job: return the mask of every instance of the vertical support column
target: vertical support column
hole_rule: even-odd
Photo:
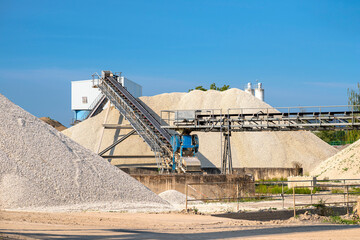
[[[102,141],[105,129],[105,126],[104,126],[107,122],[108,116],[110,111],[111,105],[110,103],[107,109],[103,124],[103,126],[100,137],[98,143],[96,153],[98,154],[100,151]],[[111,159],[108,160],[111,161]]]
[[[296,210],[295,195],[295,186],[293,186],[293,205],[294,217],[296,217]]]
[[[239,212],[239,199],[240,201],[239,196],[240,198],[239,193],[239,181],[237,184],[237,212]]]
[[[224,174],[232,174],[232,164],[231,145],[230,141],[231,133],[231,129],[229,121],[228,123],[227,130],[224,134],[225,141],[224,142],[224,149],[222,159],[222,164],[221,173]]]
[[[282,201],[282,207],[284,210],[284,183],[282,180],[282,195],[281,193]]]
[[[185,205],[186,213],[188,210],[188,185],[189,184],[185,183],[185,190],[186,196]]]
[[[349,186],[346,186],[347,201],[346,204],[347,210],[347,214],[349,214]]]

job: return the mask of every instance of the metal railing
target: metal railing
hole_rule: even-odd
[[[189,203],[202,201],[205,202],[236,202],[238,212],[240,202],[245,201],[259,201],[278,200],[282,201],[282,206],[285,210],[285,203],[286,199],[292,198],[293,202],[292,207],[294,211],[294,216],[296,216],[296,207],[305,206],[315,206],[314,199],[321,197],[343,196],[343,201],[327,202],[325,201],[321,204],[328,205],[337,205],[341,204],[346,207],[349,213],[350,204],[354,204],[356,201],[351,200],[350,197],[356,195],[360,195],[360,179],[341,179],[319,180],[315,178],[311,180],[275,181],[257,181],[233,183],[224,182],[208,183],[185,183],[185,193],[186,197],[185,208],[187,211]],[[277,193],[277,194],[257,192],[256,188],[262,185],[269,186],[275,185],[281,187],[281,192]],[[210,196],[202,191],[201,188],[205,188],[209,192],[209,186],[218,186],[216,195],[220,196],[219,197]],[[233,187],[230,195],[223,195],[226,184]],[[308,197],[308,203],[296,203],[297,197]],[[297,189],[307,189],[310,193],[297,193]],[[247,184],[252,184],[254,188],[254,192],[248,191],[250,188]],[[288,187],[289,183],[293,185],[289,189]],[[200,186],[199,190],[193,186]],[[332,189],[342,189],[342,191],[334,190]],[[189,194],[189,191],[193,191],[193,194]],[[296,186],[297,183],[301,186]]]
[[[350,201],[350,195],[358,195],[360,194],[360,190],[350,191],[349,192],[349,188],[353,188],[360,187],[360,184],[342,184],[338,185],[330,184],[324,184],[320,185],[314,186],[309,186],[311,189],[311,200],[310,204],[308,203],[296,203],[296,196],[299,196],[296,194],[296,188],[300,188],[302,186],[294,186],[293,189],[293,205],[294,217],[296,217],[296,207],[299,206],[314,206],[313,199],[314,196],[325,196],[327,197],[337,195],[343,195],[344,201],[327,202],[320,199],[319,203],[314,205],[317,206],[324,207],[327,205],[340,205],[346,206],[347,212],[347,214],[349,214],[349,210],[350,204],[354,204],[358,202],[356,201]],[[331,193],[316,193],[316,191],[313,195],[313,189],[316,188],[320,188],[318,187],[325,188],[331,188]],[[334,189],[343,188],[343,192],[337,192],[336,190],[333,194],[332,189],[336,188]]]

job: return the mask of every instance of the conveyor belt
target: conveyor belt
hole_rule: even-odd
[[[167,130],[162,128],[161,125],[151,113],[116,80],[111,76],[103,76],[98,86],[102,92],[129,122],[141,138],[147,143],[158,158],[158,166],[164,168],[169,168],[172,164],[172,150],[170,142],[171,136]]]
[[[175,119],[171,122],[168,122],[169,126],[163,126],[163,128],[176,130],[187,129],[191,131],[210,131],[214,132],[229,131],[275,131],[320,130],[329,130],[360,129],[360,111],[350,111],[346,110],[342,111],[325,111],[303,112],[281,112],[274,110],[271,112],[267,112],[259,111],[254,109],[254,113],[243,113],[242,109],[234,110],[230,113],[223,114],[207,113],[215,111],[203,110],[167,111],[172,113],[176,116],[178,112],[193,112],[194,119],[183,119],[179,118]]]
[[[146,124],[149,125],[160,138],[164,139],[164,144],[170,144],[171,135],[169,133],[166,129],[161,128],[161,124],[152,116],[150,112],[146,110],[138,100],[134,97],[118,82],[112,77],[107,77],[106,81],[110,84],[114,86],[124,98],[134,109],[134,111],[138,112],[142,117]]]

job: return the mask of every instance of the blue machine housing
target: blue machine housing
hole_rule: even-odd
[[[197,152],[198,152],[199,146],[199,141],[198,136],[194,134],[195,135],[173,135],[171,138],[171,143],[173,150],[173,161],[172,170],[175,170],[176,168],[175,155],[176,153],[180,153],[180,157],[183,157],[184,150],[191,150],[191,151],[194,157]]]

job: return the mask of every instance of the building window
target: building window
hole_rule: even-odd
[[[88,98],[86,97],[82,97],[82,102],[83,104],[87,104],[88,102]]]

